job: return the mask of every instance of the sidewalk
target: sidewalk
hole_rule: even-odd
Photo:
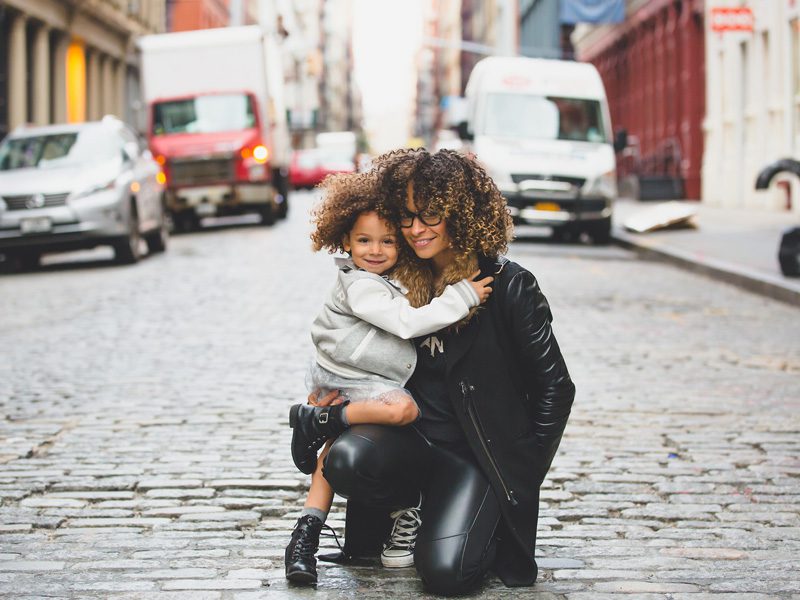
[[[769,297],[800,306],[800,279],[782,276],[777,258],[778,249],[782,233],[790,227],[800,225],[800,218],[789,212],[766,212],[749,209],[735,209],[707,206],[700,202],[687,201],[681,202],[696,208],[695,228],[656,231],[640,234],[625,230],[623,224],[629,216],[659,204],[659,202],[622,199],[615,204],[612,236],[617,243],[663,258],[689,269]]]

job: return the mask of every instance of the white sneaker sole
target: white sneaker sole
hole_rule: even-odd
[[[392,556],[384,556],[382,553],[381,558],[381,562],[384,567],[391,568],[402,568],[414,566],[414,555],[396,557]]]

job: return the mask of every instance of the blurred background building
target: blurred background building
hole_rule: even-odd
[[[702,197],[704,202],[722,206],[773,209],[791,209],[800,214],[800,180],[785,173],[769,190],[755,191],[753,184],[759,172],[767,163],[790,156],[800,160],[800,2],[796,0],[750,0],[746,2],[715,0],[707,3],[706,72],[707,107],[704,121],[706,141],[702,167],[703,181]]]
[[[628,131],[630,145],[619,158],[618,175],[632,186],[626,188],[627,193],[645,199],[700,198],[705,106],[704,0],[627,0],[625,20],[621,23],[591,27],[578,27],[573,37],[578,59],[591,62],[598,68],[605,84],[614,128]]]
[[[0,0],[0,138],[16,126],[27,122],[39,124],[80,121],[99,118],[105,114],[114,114],[133,123],[140,96],[138,66],[134,44],[136,36],[164,31],[165,5],[164,0],[99,0],[89,3],[76,0]]]

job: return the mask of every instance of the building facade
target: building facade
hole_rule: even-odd
[[[355,131],[361,129],[363,117],[360,96],[353,74],[354,70],[354,62],[352,49],[353,19],[353,0],[326,0],[322,8],[321,21],[320,49],[322,66],[319,82],[319,94],[320,102],[318,127],[322,131]]]
[[[321,41],[321,32],[323,0],[280,0],[262,3],[262,27],[275,32],[281,48],[285,87],[286,116],[292,137],[292,145],[296,148],[312,147],[315,143],[315,134],[320,123],[320,89],[319,82],[323,71]]]
[[[166,29],[170,32],[174,32],[223,27],[231,25],[231,14],[229,6],[229,0],[166,0]],[[236,6],[241,8],[241,0],[236,0]]]
[[[628,0],[626,8],[626,20],[619,24],[576,29],[573,39],[578,59],[591,62],[598,68],[605,84],[614,128],[628,132],[630,147],[618,157],[618,174],[626,180],[635,182],[629,189],[643,199],[700,198],[702,188],[703,134],[706,95],[705,76],[705,21],[703,0]]]
[[[769,190],[757,191],[753,187],[759,171],[769,163],[782,158],[800,159],[800,0],[716,0],[707,7],[706,61],[708,66],[707,92],[708,105],[705,123],[706,147],[703,163],[703,200],[718,206],[758,208],[766,210],[791,210],[800,214],[800,178],[785,173]],[[715,14],[722,8],[735,9],[740,16],[737,22],[726,21]]]
[[[134,3],[123,0],[100,0],[90,3],[73,0],[0,0],[0,137],[5,136],[12,128],[24,123],[45,124],[99,119],[106,114],[113,114],[135,124],[140,101],[138,66],[134,43],[136,36],[163,31],[165,17],[163,0],[140,0]]]

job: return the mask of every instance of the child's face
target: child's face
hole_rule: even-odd
[[[397,263],[398,255],[398,241],[396,233],[393,227],[374,212],[365,212],[360,215],[343,242],[344,249],[351,254],[353,262],[357,267],[369,272],[380,275],[388,271]]]

